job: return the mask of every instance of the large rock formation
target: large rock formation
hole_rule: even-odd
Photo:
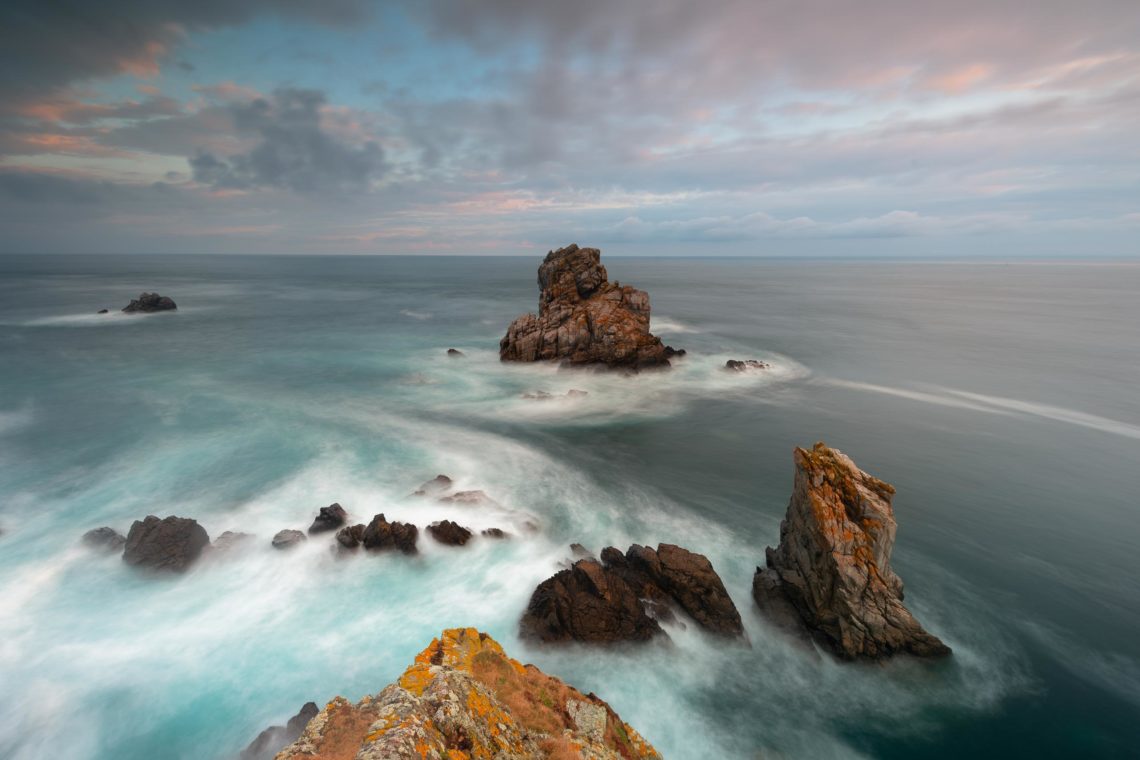
[[[600,250],[571,245],[548,254],[538,270],[538,282],[541,291],[538,314],[527,314],[515,320],[500,343],[500,358],[504,361],[522,361],[559,360],[571,365],[600,365],[630,368],[669,366],[669,357],[678,353],[649,333],[650,307],[648,294],[632,287],[609,282],[605,267],[600,264]]]
[[[156,293],[147,293],[143,292],[138,299],[133,299],[121,311],[127,313],[147,313],[177,309],[175,302],[170,298],[165,296],[161,296]]]
[[[903,604],[903,584],[888,565],[897,527],[891,504],[894,487],[860,470],[849,457],[818,442],[810,451],[796,447],[794,454],[795,470],[794,489],[781,530],[779,547],[766,549],[766,569],[757,568],[752,592],[759,609],[781,628],[811,636],[843,659],[880,659],[902,653],[923,657],[947,656],[951,650],[936,637],[926,632]]]
[[[501,760],[538,760],[542,758],[581,758],[585,760],[655,760],[661,755],[601,699],[581,692],[532,666],[510,659],[494,640],[472,628],[447,630],[420,653],[396,683],[354,705],[338,696],[310,721],[300,738],[277,754],[277,760],[412,760],[452,760],[478,758]]]
[[[153,515],[133,523],[127,536],[123,557],[123,561],[130,565],[158,570],[180,572],[186,570],[201,554],[210,541],[207,532],[193,519],[171,516],[161,519]]]
[[[549,642],[576,641],[603,643],[622,641],[644,641],[664,633],[657,619],[671,620],[674,607],[682,610],[704,629],[715,634],[732,637],[744,635],[740,615],[708,559],[675,545],[661,544],[656,550],[634,544],[624,555],[613,546],[602,550],[601,562],[589,557],[576,561],[570,568],[559,572],[539,585],[533,593],[520,625],[522,635]]]

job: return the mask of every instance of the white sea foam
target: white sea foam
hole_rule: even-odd
[[[650,329],[652,333],[661,336],[669,336],[681,334],[688,334],[700,332],[700,330],[693,326],[664,316],[655,315],[651,317]]]
[[[407,309],[402,309],[399,314],[418,320],[427,320],[433,317],[432,313],[423,311]]]

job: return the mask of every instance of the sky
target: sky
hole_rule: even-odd
[[[1140,256],[1140,0],[624,0],[417,0],[369,3],[356,0],[0,0],[0,253],[536,254],[573,242],[625,255],[888,256]]]

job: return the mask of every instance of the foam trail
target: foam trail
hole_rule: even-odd
[[[1140,426],[1109,418],[1051,405],[945,388],[940,388],[943,392],[1003,409],[1083,427],[1134,439],[1140,439]]]
[[[1007,416],[1012,416],[1011,412],[993,408],[993,407],[956,398],[950,396],[914,390],[832,378],[820,381],[824,384],[837,387],[877,393],[929,404],[993,414],[1003,414]]]

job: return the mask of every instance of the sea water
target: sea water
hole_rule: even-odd
[[[654,332],[689,354],[669,372],[624,376],[499,363],[497,344],[511,319],[537,306],[536,258],[235,257],[153,256],[0,256],[0,758],[231,758],[269,724],[282,723],[305,702],[377,693],[444,627],[475,626],[497,638],[510,653],[605,699],[668,757],[1123,757],[1140,753],[1140,392],[1140,266],[1135,263],[870,262],[605,258],[611,277],[650,291]],[[760,620],[750,600],[751,577],[777,536],[792,486],[792,448],[824,440],[897,488],[894,568],[906,583],[906,602],[921,622],[955,649],[945,663],[844,664],[788,644]],[[518,640],[518,620],[534,587],[566,563],[571,541],[592,549],[673,541],[710,558],[744,617],[747,645],[711,639],[690,622],[668,627],[672,644],[609,650],[537,647]],[[78,542],[85,530],[107,524],[122,532],[147,514],[195,517],[213,537],[228,529],[256,535],[245,550],[207,558],[182,577],[150,578]],[[336,501],[363,523],[377,513],[423,526],[446,517],[474,529],[500,527],[512,536],[448,549],[420,533],[421,555],[334,556],[329,533],[287,553],[270,547],[273,532],[308,527],[318,508]],[[485,506],[444,505],[410,493],[440,472],[494,500]],[[146,289],[173,297],[178,312],[127,316],[117,310]],[[770,370],[736,375],[721,369],[728,358],[764,360]],[[540,390],[560,396],[573,388],[589,395],[540,402],[521,397]]]

